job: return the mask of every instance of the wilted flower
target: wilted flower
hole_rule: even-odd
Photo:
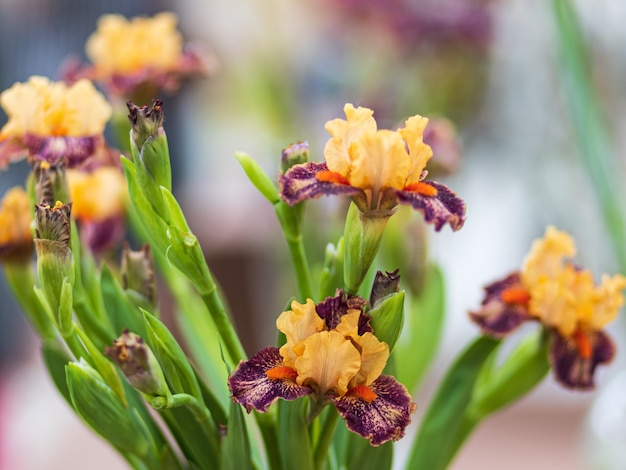
[[[0,202],[0,261],[7,262],[21,262],[28,259],[32,256],[33,244],[33,237],[31,231],[31,223],[33,218],[32,208],[27,193],[20,187],[14,187],[8,191]]]
[[[330,297],[317,305],[309,298],[305,304],[291,303],[292,310],[283,312],[276,321],[277,327],[286,335],[286,344],[280,348],[268,347],[255,354],[249,361],[242,361],[228,380],[234,402],[240,403],[250,412],[253,408],[264,413],[277,398],[291,400],[307,395],[321,404],[332,402],[346,422],[348,429],[366,438],[375,446],[401,438],[416,407],[406,389],[391,376],[381,375],[389,356],[389,346],[376,338],[369,323],[369,317],[362,311],[366,301],[358,297],[348,297],[341,291],[334,297]]]
[[[344,110],[347,119],[334,119],[325,124],[332,137],[327,143],[324,150],[325,163],[311,162],[295,166],[280,176],[281,196],[288,204],[295,204],[304,200],[317,198],[323,195],[339,194],[350,195],[362,213],[370,217],[389,217],[397,204],[406,204],[421,212],[428,223],[432,223],[438,231],[447,223],[455,230],[461,229],[465,219],[465,203],[444,184],[426,180],[426,165],[432,154],[431,148],[423,142],[422,135],[429,120],[417,115],[407,119],[404,128],[395,131],[378,129],[371,109],[360,107],[354,108],[352,104],[346,104]]]
[[[574,242],[569,235],[549,226],[543,238],[535,241],[520,271],[515,272],[485,288],[486,294],[479,311],[470,313],[471,318],[480,325],[484,333],[497,337],[503,337],[528,320],[536,320],[553,332],[550,359],[557,378],[566,388],[589,389],[594,386],[593,374],[597,365],[611,361],[615,353],[612,341],[602,329],[615,318],[624,302],[622,291],[626,286],[626,277],[618,274],[612,277],[604,275],[599,285],[595,283],[590,272],[579,267],[570,260],[576,253]]]
[[[80,77],[85,76],[95,81],[102,82],[111,95],[129,98],[139,102],[144,102],[159,94],[160,90],[174,91],[179,88],[181,79],[194,75],[205,74],[209,71],[209,62],[193,47],[184,47],[183,37],[176,28],[178,20],[174,13],[162,12],[151,18],[139,17],[128,20],[120,15],[108,14],[99,18],[97,30],[87,39],[86,52],[93,65],[82,70],[78,64],[66,71],[66,79],[72,81]]]
[[[102,134],[106,125],[112,114],[111,107],[90,81],[83,79],[69,86],[62,82],[50,82],[46,77],[34,76],[24,83],[15,83],[12,87],[0,94],[0,104],[9,117],[8,121],[0,131],[0,169],[6,166],[9,162],[26,156],[32,159],[43,160],[53,164],[63,162],[69,167],[77,166],[104,145]]]

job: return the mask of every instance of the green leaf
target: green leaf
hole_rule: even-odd
[[[309,427],[307,423],[308,399],[299,399],[292,401],[279,400],[278,405],[278,410],[279,434],[281,441],[281,448],[280,446],[282,467],[285,470],[314,470],[313,465],[313,454],[310,443]]]
[[[344,465],[347,470],[368,470],[391,469],[393,460],[393,442],[388,442],[378,447],[374,447],[370,445],[369,441],[354,433],[348,431],[347,442],[348,448]]]
[[[57,389],[69,404],[72,404],[66,377],[65,367],[71,360],[70,356],[64,348],[56,341],[51,340],[43,342],[41,351],[43,356],[46,367]]]
[[[104,305],[116,334],[120,333],[127,328],[132,332],[144,338],[148,335],[141,312],[129,298],[106,264],[103,264],[100,280],[102,297],[104,302]]]
[[[409,390],[414,390],[427,371],[437,352],[444,326],[445,298],[445,280],[442,272],[439,267],[432,265],[427,274],[424,287],[419,297],[408,295],[404,327],[394,350],[394,356],[399,359],[396,362],[397,377],[400,382],[406,385]],[[410,361],[402,359],[411,357]]]
[[[247,429],[242,410],[242,407],[238,404],[232,403],[230,407],[230,417],[229,417],[227,434],[222,446],[222,464],[221,468],[224,470],[251,470],[255,468],[251,459],[251,452]]]
[[[337,289],[343,287],[343,273],[344,251],[344,240],[341,236],[336,245],[330,243],[326,245],[324,267],[320,277],[320,300],[330,296],[334,296]]]
[[[407,468],[414,469],[443,470],[448,467],[454,456],[471,429],[466,429],[465,413],[471,401],[477,379],[485,363],[497,349],[499,341],[482,335],[472,343],[457,359],[447,373],[439,387],[424,417],[415,441]]]

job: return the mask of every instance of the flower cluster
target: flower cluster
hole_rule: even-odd
[[[348,428],[366,438],[375,446],[401,438],[416,407],[406,389],[391,376],[381,375],[389,356],[389,346],[377,339],[369,323],[369,316],[362,310],[367,302],[359,297],[350,297],[339,291],[335,297],[330,297],[316,305],[310,298],[304,305],[292,301],[291,310],[282,313],[276,321],[277,327],[286,337],[286,343],[280,348],[268,347],[255,354],[249,361],[242,361],[229,379],[233,400],[242,404],[248,410],[266,412],[270,404],[279,398],[292,400],[309,394],[316,401],[323,403],[331,402],[345,420]]]
[[[527,320],[535,320],[552,331],[553,337],[550,358],[557,380],[567,387],[578,389],[591,389],[594,385],[594,372],[597,365],[611,361],[615,353],[613,343],[602,328],[616,318],[624,301],[623,290],[626,286],[626,277],[618,274],[612,277],[604,275],[600,283],[596,285],[590,272],[581,268],[571,260],[576,253],[574,242],[568,234],[550,226],[542,239],[535,241],[521,269],[485,287],[486,294],[480,310],[470,313],[471,318],[480,325],[484,333],[497,337],[506,336]]]

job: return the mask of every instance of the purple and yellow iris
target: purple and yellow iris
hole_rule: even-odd
[[[29,260],[32,256],[33,250],[33,237],[31,231],[31,225],[33,218],[33,211],[27,193],[20,187],[14,187],[8,191],[0,201],[0,262],[20,262]]]
[[[335,119],[326,123],[326,128],[332,137],[327,143],[324,150],[325,163],[310,162],[294,166],[280,177],[281,196],[291,206],[304,200],[334,194],[351,196],[360,211],[372,217],[389,217],[397,204],[406,204],[421,212],[427,223],[432,223],[438,232],[447,222],[453,230],[461,229],[465,219],[465,204],[453,191],[443,184],[426,180],[427,173],[425,167],[432,154],[431,148],[423,142],[423,133],[428,122],[426,118],[417,115],[406,120],[405,127],[395,131],[377,129],[372,110],[362,107],[354,108],[352,104],[346,104],[344,108],[346,119]]]
[[[265,413],[270,405],[279,398],[291,400],[307,395],[321,404],[332,403],[346,422],[348,429],[368,439],[373,446],[402,437],[416,408],[406,388],[391,376],[381,375],[389,356],[389,346],[376,338],[369,323],[369,317],[362,311],[366,301],[359,297],[349,297],[339,290],[335,297],[330,297],[317,305],[310,299],[304,304],[293,301],[290,310],[282,313],[277,320],[277,328],[286,335],[286,342],[281,348],[269,347],[263,349],[247,361],[242,361],[228,380],[233,400],[243,405],[249,413],[253,409]]]
[[[550,353],[550,360],[558,382],[569,388],[587,390],[594,387],[594,371],[599,364],[610,362],[615,355],[614,344],[602,328],[615,319],[624,301],[623,290],[626,286],[626,277],[619,275],[602,277],[600,284],[595,283],[590,272],[579,267],[571,261],[576,252],[573,240],[567,233],[548,227],[543,238],[535,241],[520,271],[515,272],[485,288],[485,297],[479,310],[470,313],[470,317],[481,326],[484,333],[501,339],[527,320],[536,320],[552,331],[552,343]]]
[[[24,83],[17,83],[0,94],[0,104],[8,116],[8,121],[0,130],[0,170],[11,161],[26,157],[36,160],[46,161],[51,164],[63,163],[70,167],[78,166],[104,146],[103,131],[112,114],[112,109],[103,96],[98,92],[90,81],[83,79],[69,86],[61,82],[50,82],[46,77],[34,76]]]

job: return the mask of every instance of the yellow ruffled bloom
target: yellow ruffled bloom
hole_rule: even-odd
[[[361,313],[358,309],[349,309],[335,329],[330,330],[326,329],[324,320],[320,318],[316,312],[314,302],[309,299],[306,304],[292,303],[292,310],[283,312],[277,320],[277,326],[286,336],[288,342],[279,350],[285,365],[297,371],[296,382],[300,385],[315,386],[321,397],[332,391],[341,396],[345,395],[348,390],[360,385],[369,386],[381,375],[389,356],[389,349],[387,344],[378,340],[371,332],[358,335],[358,324]]]
[[[521,271],[521,280],[530,295],[529,308],[530,314],[541,321],[544,325],[554,328],[564,337],[571,337],[578,331],[591,330],[596,332],[615,319],[624,301],[622,291],[626,286],[626,277],[619,274],[613,276],[603,275],[600,285],[596,285],[591,274],[588,270],[579,269],[567,260],[575,255],[576,251],[573,239],[566,233],[549,226],[543,239],[535,241]]]
[[[112,114],[112,109],[104,97],[95,88],[89,80],[81,79],[69,87],[62,82],[51,82],[47,77],[34,76],[24,83],[15,83],[12,87],[0,94],[0,104],[8,116],[8,121],[0,131],[0,141],[11,137],[20,138],[27,134],[31,134],[42,137],[81,137],[101,135]]]
[[[138,17],[128,20],[120,15],[104,15],[99,19],[97,29],[89,38],[86,45],[86,54],[94,65],[99,73],[106,75],[132,73],[147,67],[165,70],[175,67],[182,54],[183,46],[183,38],[176,28],[178,18],[172,13],[164,12],[149,18]]]
[[[90,173],[77,170],[67,170],[66,174],[72,202],[72,215],[79,220],[100,221],[123,214],[128,197],[127,186],[124,176],[119,169],[112,167],[101,167]]]
[[[325,146],[324,155],[329,171],[341,175],[349,185],[366,191],[374,201],[385,188],[400,190],[408,189],[419,182],[428,161],[432,156],[432,149],[423,142],[423,132],[429,119],[416,115],[405,121],[405,127],[396,131],[378,129],[371,109],[361,107],[355,108],[350,102],[344,106],[345,119],[335,119],[327,122],[325,127],[332,137]]]

